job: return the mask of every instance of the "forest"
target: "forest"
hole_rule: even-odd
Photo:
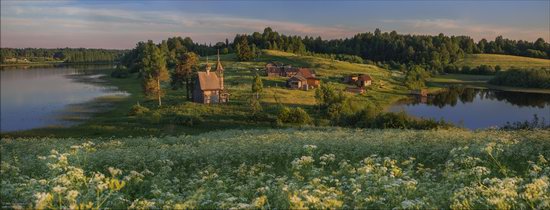
[[[533,42],[507,39],[500,36],[491,41],[482,38],[476,43],[470,36],[422,35],[399,34],[395,31],[385,32],[377,29],[373,32],[360,33],[350,38],[326,40],[319,37],[304,36],[306,37],[285,35],[266,27],[262,33],[256,32],[249,35],[245,34],[237,34],[230,43],[228,38],[223,42],[204,44],[196,43],[189,37],[173,37],[162,41],[158,46],[167,57],[167,64],[169,68],[174,67],[177,59],[185,52],[193,52],[201,56],[214,55],[218,49],[222,54],[237,53],[239,60],[250,60],[256,58],[261,49],[267,49],[332,58],[356,63],[361,62],[382,62],[395,66],[417,64],[433,72],[442,72],[466,54],[476,54],[485,53],[523,56],[537,58],[550,58],[550,44],[541,38]],[[145,42],[139,42],[133,50],[120,50],[69,48],[51,49],[29,48],[19,49],[2,47],[0,61],[5,64],[9,58],[28,58],[40,61],[63,61],[69,63],[96,62],[107,62],[120,61],[131,69],[140,51],[144,49]]]
[[[300,54],[309,53],[357,55],[366,60],[407,64],[411,63],[424,65],[431,70],[441,71],[447,65],[460,59],[466,54],[472,54],[487,53],[496,54],[517,55],[538,58],[550,58],[550,44],[540,37],[534,42],[506,39],[501,36],[496,37],[494,41],[483,39],[476,43],[470,36],[448,36],[441,34],[436,36],[422,35],[399,34],[395,31],[389,32],[382,32],[378,29],[373,32],[359,33],[351,38],[327,40],[307,36],[303,39],[299,36],[288,36],[280,34],[268,27],[264,29],[263,33],[255,32],[248,36],[248,42],[262,49],[275,49]],[[236,35],[235,41],[239,40],[242,35]]]
[[[0,63],[4,64],[11,63],[16,63],[20,60],[26,59],[25,62],[53,62],[78,63],[108,63],[117,62],[119,59],[127,50],[103,49],[70,48],[44,49],[46,48],[0,48]]]

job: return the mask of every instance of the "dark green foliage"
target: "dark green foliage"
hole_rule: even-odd
[[[58,61],[62,61],[68,63],[110,63],[118,61],[127,50],[99,49],[75,48],[59,48],[55,49],[33,48],[0,48],[0,63],[10,63],[5,60],[11,58],[26,59],[31,62]]]
[[[543,88],[550,89],[550,69],[520,69],[514,68],[506,71],[502,71],[497,73],[489,82],[490,84],[497,85],[511,86],[518,87],[539,88]]]
[[[117,68],[111,73],[111,77],[116,78],[126,78],[130,76],[130,73],[128,69],[127,68],[120,65],[117,65]]]
[[[544,118],[540,119],[536,114],[533,117],[531,121],[515,122],[512,123],[508,122],[503,126],[500,128],[503,130],[526,130],[545,129],[550,129],[550,123],[548,124],[546,123],[546,119]]]
[[[149,112],[151,110],[148,108],[143,106],[138,103],[136,105],[132,106],[132,107],[129,113],[130,116],[138,116]]]
[[[186,91],[186,98],[190,101],[192,94],[193,84],[192,80],[198,70],[198,64],[199,60],[197,55],[193,52],[189,52],[181,55],[181,56],[176,62],[176,66],[174,70],[171,74],[171,87],[175,90],[185,87]]]
[[[277,116],[277,125],[290,124],[303,125],[307,124],[311,124],[312,120],[311,119],[307,112],[301,108],[297,107],[298,108],[291,108],[284,106],[282,107],[281,107]]]
[[[352,63],[364,64],[364,60],[360,57],[355,55],[339,54],[330,54],[312,53],[306,53],[306,55],[309,55],[317,57],[330,59],[335,60],[344,61]]]
[[[252,60],[255,56],[255,52],[251,48],[249,45],[246,35],[241,36],[237,35],[235,38],[235,45],[236,53],[238,60],[243,61],[248,61]],[[255,46],[254,49],[255,51]]]
[[[425,69],[418,65],[412,65],[405,76],[404,83],[405,87],[406,86],[410,89],[419,89],[425,87],[425,82],[428,77],[429,77],[429,73],[424,70]]]
[[[471,74],[476,75],[493,75],[502,70],[502,68],[498,65],[494,67],[490,65],[482,65],[475,67],[464,66],[461,68],[454,64],[449,64],[444,68],[444,72],[447,73]]]
[[[167,68],[172,68],[176,66],[178,61],[181,57],[181,56],[187,52],[193,52],[201,56],[216,54],[216,48],[203,44],[194,43],[192,39],[188,37],[183,38],[181,37],[172,37],[162,41],[157,47],[161,48],[167,64]],[[121,59],[121,63],[130,69],[131,72],[137,72],[140,68],[139,64],[141,55],[144,50],[146,43],[144,42],[138,42],[135,48],[124,54],[124,55]]]
[[[177,125],[193,126],[198,125],[204,121],[200,116],[194,115],[186,115],[178,114],[174,116],[171,122]]]
[[[386,129],[390,128],[407,129],[427,129],[448,128],[453,127],[453,125],[442,120],[438,121],[431,119],[416,119],[409,116],[404,112],[392,113],[394,112],[379,112],[375,109],[369,107],[360,111],[347,116],[340,122],[342,126],[345,126],[359,128],[373,128]]]

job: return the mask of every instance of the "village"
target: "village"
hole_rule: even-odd
[[[195,79],[193,91],[193,102],[205,104],[228,103],[230,94],[224,84],[224,70],[218,51],[217,60],[214,72],[212,72],[212,67],[207,58],[206,63],[204,66],[204,71],[199,71]],[[275,61],[271,61],[266,64],[262,75],[268,78],[282,78],[286,79],[285,87],[291,90],[299,90],[308,91],[321,87],[321,80],[314,69],[303,67],[294,67],[291,65]],[[341,76],[340,82],[347,85],[345,89],[346,92],[357,94],[362,94],[366,92],[368,86],[372,85],[372,76],[362,73],[356,73],[354,74],[347,74]]]

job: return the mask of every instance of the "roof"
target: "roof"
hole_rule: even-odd
[[[220,85],[220,81],[216,73],[211,72],[207,74],[207,72],[198,72],[198,80],[200,87],[201,90],[219,90],[221,89]]]
[[[311,79],[309,78],[315,78],[313,71],[307,68],[301,68],[299,69],[298,70],[297,76],[298,75],[299,75],[305,78]]]
[[[360,75],[358,79],[360,81],[372,81],[372,78],[368,75]]]

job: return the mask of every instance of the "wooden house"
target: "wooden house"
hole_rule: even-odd
[[[315,73],[311,69],[305,68],[299,68],[294,75],[287,80],[287,86],[292,89],[300,89],[307,90],[320,87],[320,79],[316,78]]]
[[[194,84],[193,97],[193,101],[197,103],[209,104],[214,103],[224,103],[228,102],[229,98],[229,94],[224,88],[224,81],[223,72],[224,70],[219,58],[219,51],[218,53],[218,60],[216,66],[216,72],[211,72],[211,67],[207,60],[206,68],[204,72],[198,72]]]
[[[363,87],[370,86],[372,83],[372,79],[369,75],[365,74],[351,74],[353,75],[348,75],[343,78],[342,80],[344,83],[356,85],[358,87]]]
[[[359,75],[357,80],[356,83],[358,87],[363,87],[370,86],[372,83],[372,79],[369,75],[363,74],[364,75]]]
[[[281,63],[271,62],[270,62],[265,65],[265,71],[267,76],[270,77],[291,77],[295,75],[299,72],[300,68],[293,67],[290,65],[285,65]]]

